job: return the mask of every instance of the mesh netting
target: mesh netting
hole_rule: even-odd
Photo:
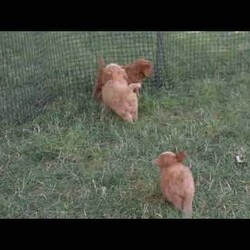
[[[179,82],[192,79],[213,78],[227,78],[241,72],[248,72],[250,64],[250,32],[0,32],[0,120],[2,124],[8,124],[14,122],[21,122],[45,110],[47,106],[59,97],[66,98],[73,97],[76,102],[81,101],[84,95],[91,99],[92,88],[95,81],[97,65],[97,56],[102,55],[107,63],[114,62],[121,64],[127,64],[139,58],[144,58],[153,62],[155,69],[154,77],[147,79],[143,87],[144,91],[154,91],[155,88],[168,87]]]

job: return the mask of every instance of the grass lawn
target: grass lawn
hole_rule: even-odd
[[[128,63],[139,57],[146,57],[155,63],[155,34],[117,35],[106,32],[98,32],[93,35],[80,33],[45,32],[22,35],[2,33],[0,39],[0,88],[0,218],[181,218],[181,214],[162,198],[159,186],[159,169],[152,164],[152,160],[164,151],[186,150],[188,154],[186,164],[191,167],[196,183],[196,193],[193,206],[193,218],[250,218],[250,167],[249,162],[250,132],[250,73],[241,73],[239,69],[249,72],[250,64],[250,51],[249,34],[238,34],[238,40],[233,46],[228,37],[236,36],[236,34],[208,32],[204,34],[194,33],[172,32],[166,35],[165,43],[168,86],[158,93],[150,90],[154,80],[148,80],[143,87],[143,92],[139,101],[139,120],[134,124],[125,123],[114,114],[109,112],[101,112],[101,106],[90,97],[96,69],[96,55],[104,54],[107,61],[116,61],[120,63]],[[243,155],[243,162],[237,162],[234,157],[239,153]],[[10,125],[16,118],[23,121],[19,124]],[[26,118],[39,113],[31,119]]]
[[[229,81],[215,80],[190,81],[180,84],[171,90],[161,93],[157,96],[145,94],[140,99],[139,121],[133,125],[125,123],[111,113],[102,113],[98,104],[89,99],[78,106],[69,100],[59,100],[48,107],[47,112],[21,126],[12,127],[1,131],[0,144],[0,217],[5,218],[140,218],[180,218],[180,213],[162,199],[158,183],[159,171],[152,163],[152,159],[164,150],[186,150],[189,155],[185,162],[191,167],[195,178],[197,191],[194,201],[194,218],[250,218],[250,188],[249,150],[250,102],[249,96],[250,86],[250,75],[242,74]],[[239,151],[243,151],[244,162],[238,164],[233,157]]]

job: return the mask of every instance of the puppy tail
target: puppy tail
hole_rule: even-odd
[[[193,197],[187,196],[189,197],[184,198],[183,201],[182,217],[182,218],[191,219],[192,217],[192,205]]]
[[[93,91],[92,96],[96,99],[100,99],[98,100],[102,99],[101,96],[101,90],[103,86],[102,78],[103,70],[104,66],[105,68],[105,62],[103,57],[99,57],[98,60],[97,78]]]
[[[98,71],[103,69],[105,66],[105,62],[103,57],[99,57],[98,60]]]

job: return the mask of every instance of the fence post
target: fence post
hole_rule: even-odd
[[[158,89],[162,88],[166,83],[166,71],[165,58],[164,43],[164,39],[163,32],[157,32],[157,45],[155,69],[155,78],[154,80],[155,84],[155,88]]]

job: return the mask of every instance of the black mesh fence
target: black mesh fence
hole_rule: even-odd
[[[215,78],[222,78],[226,79],[241,72],[249,72],[250,64],[250,32],[0,32],[0,124],[9,124],[15,122],[21,122],[45,110],[47,106],[58,98],[72,98],[77,102],[82,102],[84,97],[91,98],[92,89],[95,81],[97,65],[97,59],[99,55],[104,57],[107,63],[114,62],[121,64],[130,63],[139,58],[149,59],[154,64],[155,70],[154,76],[146,80],[143,89],[150,92],[157,88],[168,87],[190,79]]]

